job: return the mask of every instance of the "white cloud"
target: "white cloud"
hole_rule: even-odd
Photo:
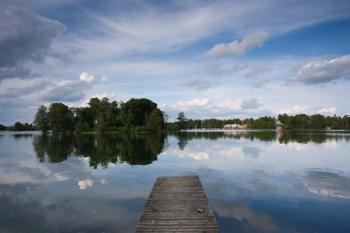
[[[89,179],[86,179],[78,181],[78,185],[80,190],[84,190],[93,186],[93,180]]]
[[[101,76],[101,80],[104,81],[106,81],[110,78],[107,76]]]
[[[227,118],[247,116],[256,115],[259,113],[265,113],[266,111],[260,108],[262,105],[257,99],[253,98],[233,98],[227,99],[223,98],[215,98],[211,99],[205,98],[199,98],[198,97],[188,100],[183,100],[175,102],[175,104],[167,103],[169,104],[160,104],[161,109],[175,116],[178,112],[183,111],[192,118],[198,118],[202,119],[207,118]]]
[[[335,107],[331,107],[329,108],[322,108],[317,111],[317,113],[327,115],[334,115],[336,113],[336,109]]]
[[[231,55],[240,55],[245,53],[248,49],[262,46],[263,44],[267,39],[269,35],[268,33],[264,31],[260,31],[253,34],[248,35],[245,37],[240,41],[236,40],[226,44],[225,43],[221,43],[216,45],[210,50],[206,53],[203,55],[206,57],[214,57],[212,58]]]
[[[229,99],[231,100],[226,100],[222,102],[217,104],[217,108],[231,110],[241,110],[242,100],[240,99]]]
[[[224,110],[241,110],[256,109],[260,107],[261,106],[261,102],[260,104],[257,99],[253,98],[239,98],[235,99],[232,99],[221,102],[223,103],[218,103],[216,107],[221,109]]]
[[[262,103],[259,103],[257,99],[253,98],[235,98],[222,101],[209,101],[209,99],[205,98],[194,98],[190,100],[181,100],[176,102],[174,106],[171,107],[167,105],[163,105],[163,107],[167,108],[171,108],[184,111],[185,110],[199,110],[218,111],[216,112],[223,111],[231,110],[235,111],[242,110],[256,109],[260,107]]]
[[[45,89],[49,84],[50,86],[50,82],[45,80],[46,79],[26,79],[13,78],[9,79],[6,79],[2,80],[1,84],[0,95],[1,98],[13,98],[22,96],[34,93],[36,93],[41,90]]]
[[[274,111],[278,114],[285,114],[292,115],[304,113],[307,113],[307,107],[298,105],[294,105],[294,106],[286,108],[281,109]]]
[[[58,84],[53,84],[48,88],[42,92],[41,96],[42,100],[50,102],[74,102],[82,100],[86,95],[88,90],[92,88],[91,82],[79,80],[77,81],[64,80],[57,83]]]
[[[74,102],[82,100],[86,95],[88,91],[93,87],[92,83],[93,78],[89,75],[81,75],[79,80],[62,80],[58,81],[41,78],[29,79],[21,79],[15,78],[2,80],[1,83],[0,95],[2,102],[22,102],[26,105],[36,105],[38,106],[47,102]]]
[[[202,108],[206,107],[209,103],[209,100],[205,98],[193,98],[195,99],[185,101],[181,100],[179,101],[175,104],[175,108],[179,109],[180,110],[185,110],[197,108]]]
[[[350,79],[350,55],[346,55],[329,60],[318,60],[312,61],[304,65],[298,72],[294,80],[300,82],[307,84],[317,84],[326,83],[343,79]]]
[[[334,107],[327,107],[315,108],[305,107],[307,106],[294,105],[294,106],[286,108],[279,109],[274,111],[277,114],[286,114],[290,115],[303,114],[314,114],[333,115],[337,112],[337,109]]]
[[[82,81],[91,82],[95,79],[94,78],[93,75],[90,74],[86,72],[82,72],[79,79]]]

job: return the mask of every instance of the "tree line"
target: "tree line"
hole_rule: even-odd
[[[335,115],[333,116],[324,116],[320,114],[315,114],[310,116],[305,114],[300,114],[293,116],[291,116],[286,114],[282,114],[278,116],[278,120],[283,123],[283,127],[289,129],[350,129],[350,116],[348,115],[343,116],[343,117]]]
[[[35,128],[33,124],[17,122],[12,126],[7,126],[0,124],[0,131],[7,131],[5,130],[12,131],[31,131],[35,130]]]
[[[285,114],[281,114],[276,117],[265,116],[254,119],[254,118],[241,119],[237,118],[231,119],[188,119],[183,112],[180,112],[177,117],[176,121],[167,123],[167,129],[171,131],[176,131],[184,129],[221,129],[227,124],[236,124],[245,125],[251,129],[275,129],[277,120],[281,123],[283,128],[288,129],[350,129],[350,116],[346,115],[342,117],[337,115],[331,116],[324,116],[320,114],[308,115],[304,114],[290,115]]]
[[[135,99],[133,98],[124,103],[123,102],[111,101],[111,103],[107,97],[101,99],[97,98],[91,98],[87,107],[74,107],[70,108],[66,105],[62,103],[52,103],[48,108],[44,106],[40,106],[35,116],[34,124],[37,129],[47,133],[50,129],[54,133],[60,133],[83,132],[92,131],[99,132],[124,130],[131,131],[161,131],[165,127],[164,119],[164,115],[157,106],[157,104],[148,99],[143,98],[139,99]]]

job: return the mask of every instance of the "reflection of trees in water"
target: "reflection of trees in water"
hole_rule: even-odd
[[[346,133],[343,133],[339,132],[330,134],[326,132],[318,131],[285,131],[279,139],[279,143],[288,144],[286,143],[294,142],[301,143],[305,144],[311,142],[319,144],[321,144],[331,140],[334,141],[339,141],[341,140],[350,141],[350,135]]]
[[[34,137],[33,143],[35,151],[40,162],[42,162],[46,160],[50,162],[61,162],[65,160],[70,156],[80,156],[89,158],[90,166],[97,168],[97,166],[107,167],[109,163],[126,162],[133,165],[141,164],[144,165],[149,164],[156,160],[158,155],[163,149],[165,138],[163,134],[149,134],[145,135],[63,135],[39,135]]]
[[[261,141],[270,142],[278,140],[278,142],[282,144],[286,144],[291,142],[306,143],[312,142],[320,144],[326,142],[330,140],[337,141],[341,140],[350,141],[350,134],[348,133],[336,132],[332,133],[319,131],[290,131],[286,130],[282,132],[282,133],[270,130],[271,131],[245,131],[230,131],[208,132],[181,132],[173,134],[178,140],[178,145],[181,150],[185,150],[184,149],[190,140],[197,139],[215,140],[222,139],[238,139],[257,140]]]
[[[13,138],[14,137],[16,141],[21,139],[26,138],[32,137],[32,134],[30,133],[23,133],[19,134],[13,134]]]
[[[46,159],[51,162],[56,163],[61,162],[65,160],[70,156],[73,151],[72,139],[71,136],[65,135],[56,135],[50,136],[43,134],[45,135],[38,135],[34,137],[33,141],[34,149],[40,162],[42,162]]]

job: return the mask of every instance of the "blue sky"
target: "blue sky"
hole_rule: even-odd
[[[106,97],[119,101],[125,101],[132,97],[144,97],[152,99],[173,119],[179,111],[184,111],[189,118],[208,118],[255,117],[265,115],[275,116],[280,113],[296,114],[300,113],[334,115],[350,114],[349,92],[350,80],[350,2],[338,0],[300,1],[276,1],[268,0],[263,3],[257,0],[241,1],[107,1],[67,0],[62,1],[44,0],[32,2],[21,0],[14,1],[0,0],[0,100],[0,123],[10,124],[17,120],[32,122],[37,107],[42,104],[47,105],[52,102],[63,102],[70,106],[84,106],[91,97]]]

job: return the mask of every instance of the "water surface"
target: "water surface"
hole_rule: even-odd
[[[220,226],[221,232],[335,232],[350,233],[350,133],[341,131],[321,132],[300,131],[277,134],[273,131],[234,131],[230,132],[193,132],[174,135],[121,135],[43,136],[36,132],[16,133],[0,133],[0,232],[8,233],[19,232],[133,232],[149,193],[157,176],[170,175],[196,174],[200,176],[212,208]]]

